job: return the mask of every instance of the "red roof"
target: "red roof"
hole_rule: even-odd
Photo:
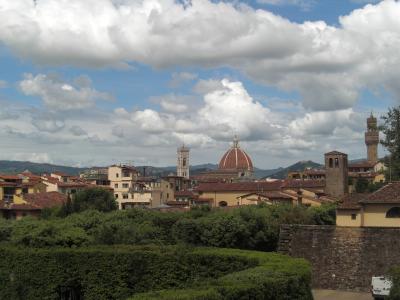
[[[386,185],[381,188],[360,201],[358,202],[363,203],[393,203],[400,204],[400,182],[393,182]]]
[[[70,188],[75,187],[87,187],[88,185],[84,183],[78,182],[58,182],[58,187],[62,187],[67,188],[72,187]]]
[[[282,185],[282,188],[324,188],[325,186],[325,181],[323,180],[301,180],[291,179],[293,180],[287,179],[289,180],[285,180]]]
[[[230,148],[223,156],[220,161],[219,165],[219,169],[230,170],[248,170],[252,171],[253,169],[253,164],[251,159],[247,154],[246,152],[239,148],[237,140],[236,142],[235,140],[233,147]]]
[[[25,194],[23,198],[29,204],[33,205],[40,208],[47,208],[55,206],[60,206],[67,200],[67,196],[63,194],[56,192],[44,192],[46,193],[41,193]]]
[[[186,191],[186,190],[184,191],[177,191],[174,193],[175,197],[179,196],[184,197],[193,197],[194,195],[195,194],[191,191]]]
[[[7,180],[22,180],[22,178],[20,176],[14,175],[1,174],[0,177],[0,179]]]
[[[25,194],[23,198],[27,203],[21,204],[11,203],[7,205],[3,201],[0,205],[0,209],[19,210],[40,210],[44,208],[48,208],[56,206],[60,206],[66,201],[67,197],[66,195],[56,192],[49,192],[45,193]]]
[[[0,186],[8,187],[9,186],[15,186],[18,184],[15,182],[8,182],[0,181]]]
[[[264,197],[270,199],[292,199],[294,198],[286,194],[274,191],[270,191],[268,192],[255,193],[251,193],[238,197],[239,198],[243,198],[252,195],[256,195],[262,197]]]
[[[200,192],[250,192],[280,190],[282,182],[280,181],[276,181],[272,182],[247,182],[225,183],[200,183],[196,190]]]
[[[355,163],[350,163],[348,166],[348,168],[373,168],[375,165],[375,163],[370,162],[366,161],[363,161]]]
[[[364,199],[370,195],[367,193],[352,193],[354,194],[349,194],[345,196],[341,199],[342,203],[337,207],[337,209],[346,210],[352,210],[361,208],[361,206],[359,203],[360,200]]]

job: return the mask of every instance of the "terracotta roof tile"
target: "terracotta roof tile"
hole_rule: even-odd
[[[284,188],[324,188],[325,186],[325,181],[323,180],[305,180],[287,179],[289,180],[285,180],[282,186]]]
[[[226,183],[200,183],[196,190],[200,192],[221,192],[225,191],[232,192],[250,192],[280,190],[282,182],[280,181],[275,181],[273,182],[248,182]]]
[[[400,203],[400,182],[393,182],[388,184],[371,194],[365,199],[361,199],[360,203]]]
[[[46,193],[41,193],[25,194],[23,198],[29,204],[33,205],[39,208],[47,208],[55,206],[60,206],[67,200],[67,196],[63,194],[56,192],[44,192]]]
[[[371,194],[367,193],[352,193],[354,194],[349,194],[345,196],[341,199],[341,202],[337,208],[338,209],[346,210],[347,209],[359,209],[361,208],[361,204],[360,206],[359,202],[361,200],[366,198]]]

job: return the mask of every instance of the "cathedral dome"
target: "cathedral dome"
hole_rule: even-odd
[[[220,161],[219,166],[219,170],[246,170],[252,172],[253,170],[253,164],[251,159],[248,154],[239,147],[239,140],[235,137],[233,145],[223,156]]]

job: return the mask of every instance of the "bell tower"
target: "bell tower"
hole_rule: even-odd
[[[190,152],[189,148],[188,148],[183,145],[183,146],[178,148],[177,151],[177,176],[186,177],[184,178],[189,178],[189,152]]]
[[[346,194],[348,194],[348,158],[347,154],[336,151],[333,151],[325,154],[326,183],[325,193],[336,198],[340,198]]]
[[[372,112],[369,118],[367,118],[367,130],[365,133],[365,143],[367,147],[367,158],[368,162],[375,163],[378,161],[378,151],[379,135],[379,131],[377,125],[377,119],[373,116]]]

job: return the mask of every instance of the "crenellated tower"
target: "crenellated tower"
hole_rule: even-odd
[[[367,147],[367,158],[368,162],[375,163],[378,161],[378,152],[379,136],[379,132],[377,124],[377,119],[373,116],[372,112],[369,118],[367,118],[367,130],[365,133],[365,143]]]

